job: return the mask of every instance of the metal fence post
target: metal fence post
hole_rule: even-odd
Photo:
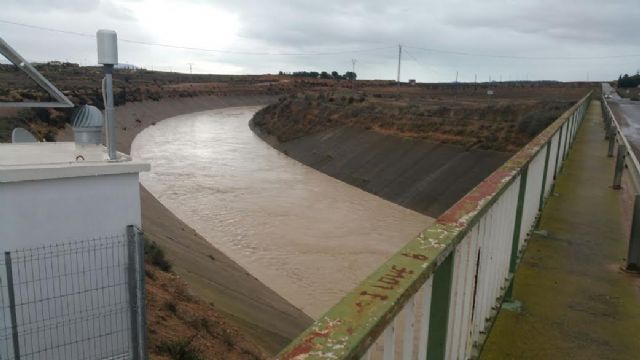
[[[546,146],[545,162],[543,170],[543,175],[542,180],[541,191],[539,201],[539,210],[541,211],[544,205],[545,196],[546,184],[548,169],[550,154],[551,142],[549,142]],[[568,141],[570,137],[567,137],[566,141]]]
[[[607,156],[609,157],[613,157],[614,149],[616,140],[616,136],[615,131],[613,127],[609,127],[608,145],[608,149]]]
[[[135,226],[129,225],[127,228],[127,252],[128,258],[127,275],[127,282],[129,297],[131,342],[131,354],[133,360],[140,360],[140,343],[139,320],[138,293],[137,285],[138,281],[136,273],[137,271],[136,261],[137,263],[136,244],[136,231]]]
[[[453,267],[455,251],[453,251],[440,265],[435,271],[433,278],[433,284],[431,304],[429,311],[429,329],[427,347],[427,360],[436,360],[445,359],[449,316],[450,309],[452,281],[453,275]]]
[[[20,360],[20,351],[18,330],[17,323],[16,307],[14,286],[12,264],[10,251],[5,252],[5,261],[7,281],[8,290],[9,310],[10,314],[13,348],[14,360]]]
[[[147,348],[147,341],[146,320],[145,305],[146,301],[145,294],[145,290],[144,251],[144,234],[142,230],[136,227],[136,232],[137,256],[138,272],[137,270],[138,282],[137,281],[138,289],[138,295],[139,303],[138,301],[139,313],[139,323],[140,355],[141,359],[144,360],[148,359]]]
[[[626,147],[624,144],[620,144],[618,147],[615,169],[613,184],[613,189],[621,189],[622,174],[624,167],[624,162],[626,154]]]
[[[556,154],[555,158],[554,173],[553,177],[554,181],[556,179],[559,166],[559,158],[561,145],[563,138],[563,127],[560,127]],[[528,170],[528,166],[527,164],[527,168]]]
[[[527,184],[528,170],[529,164],[526,164],[522,169],[520,175],[520,179],[518,196],[516,210],[514,229],[512,239],[512,244],[509,269],[509,274],[513,275],[515,274],[518,260],[519,246],[521,231],[525,197]],[[515,280],[513,276],[505,295],[505,301],[513,301],[513,283]]]
[[[605,101],[603,98],[602,103],[602,110],[604,123],[605,131],[605,139],[610,140],[612,124],[610,117],[610,115],[607,110],[605,105]]]
[[[638,272],[640,271],[640,194],[636,194],[634,201],[633,215],[630,235],[627,259],[626,263],[625,270],[629,271]]]

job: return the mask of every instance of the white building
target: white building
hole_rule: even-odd
[[[127,225],[141,225],[139,185],[139,172],[149,170],[149,165],[133,161],[127,156],[121,153],[118,161],[76,161],[75,142],[56,142],[52,143],[32,143],[0,144],[0,249],[4,251],[48,245],[57,242],[67,242],[123,234]]]
[[[149,165],[133,161],[122,153],[117,161],[101,160],[85,161],[78,157],[77,145],[72,142],[30,143],[0,144],[0,271],[0,359],[28,358],[65,359],[113,359],[136,358],[131,356],[144,333],[144,316],[137,309],[143,304],[142,289],[141,243],[137,238],[135,251],[131,246],[133,237],[127,235],[127,225],[141,225],[139,172],[149,170]],[[132,331],[134,317],[139,325],[138,331]],[[106,154],[106,149],[99,145],[100,151]]]

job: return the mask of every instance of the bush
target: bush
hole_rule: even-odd
[[[163,271],[168,272],[172,270],[172,264],[168,260],[165,255],[164,251],[156,242],[145,239],[144,242],[144,250],[145,256],[151,263],[159,268]]]
[[[168,356],[171,360],[200,360],[204,359],[198,350],[192,346],[193,337],[189,339],[183,339],[168,341],[164,341],[160,343],[157,347],[157,349],[160,354]]]
[[[548,126],[555,120],[555,113],[551,113],[543,110],[544,111],[535,111],[528,113],[521,118],[518,122],[517,129],[519,132],[524,133],[531,137],[532,137],[538,134]]]
[[[175,302],[171,301],[168,301],[164,303],[164,307],[170,312],[175,315],[177,312],[177,306]]]

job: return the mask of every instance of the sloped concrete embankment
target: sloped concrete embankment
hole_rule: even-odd
[[[213,246],[205,239],[173,214],[141,185],[142,224],[147,238],[156,242],[166,250],[167,256],[172,263],[175,272],[186,281],[193,292],[205,301],[212,304],[247,335],[269,353],[275,353],[287,344],[311,323],[312,319],[248,273],[247,271]],[[170,98],[157,101],[149,101],[130,103],[116,108],[115,115],[116,120],[118,149],[129,154],[131,144],[137,134],[145,128],[167,118],[190,113],[227,107],[265,105],[275,101],[275,97],[263,96],[207,96],[188,98]],[[60,137],[70,139],[71,135],[68,130]]]
[[[252,129],[267,142],[290,157],[333,177],[390,201],[431,217],[437,217],[507,160],[512,154],[493,151],[477,150],[466,151],[463,147],[420,140],[408,139],[357,128],[341,126],[282,143],[263,133],[252,124]]]

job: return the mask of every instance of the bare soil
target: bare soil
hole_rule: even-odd
[[[157,267],[147,262],[145,265],[146,305],[148,336],[149,341],[148,350],[151,359],[165,360],[182,359],[219,359],[242,360],[264,359],[268,356],[253,342],[248,338],[233,324],[228,321],[212,306],[206,303],[191,293],[187,284],[178,276],[172,273],[162,271]]]

